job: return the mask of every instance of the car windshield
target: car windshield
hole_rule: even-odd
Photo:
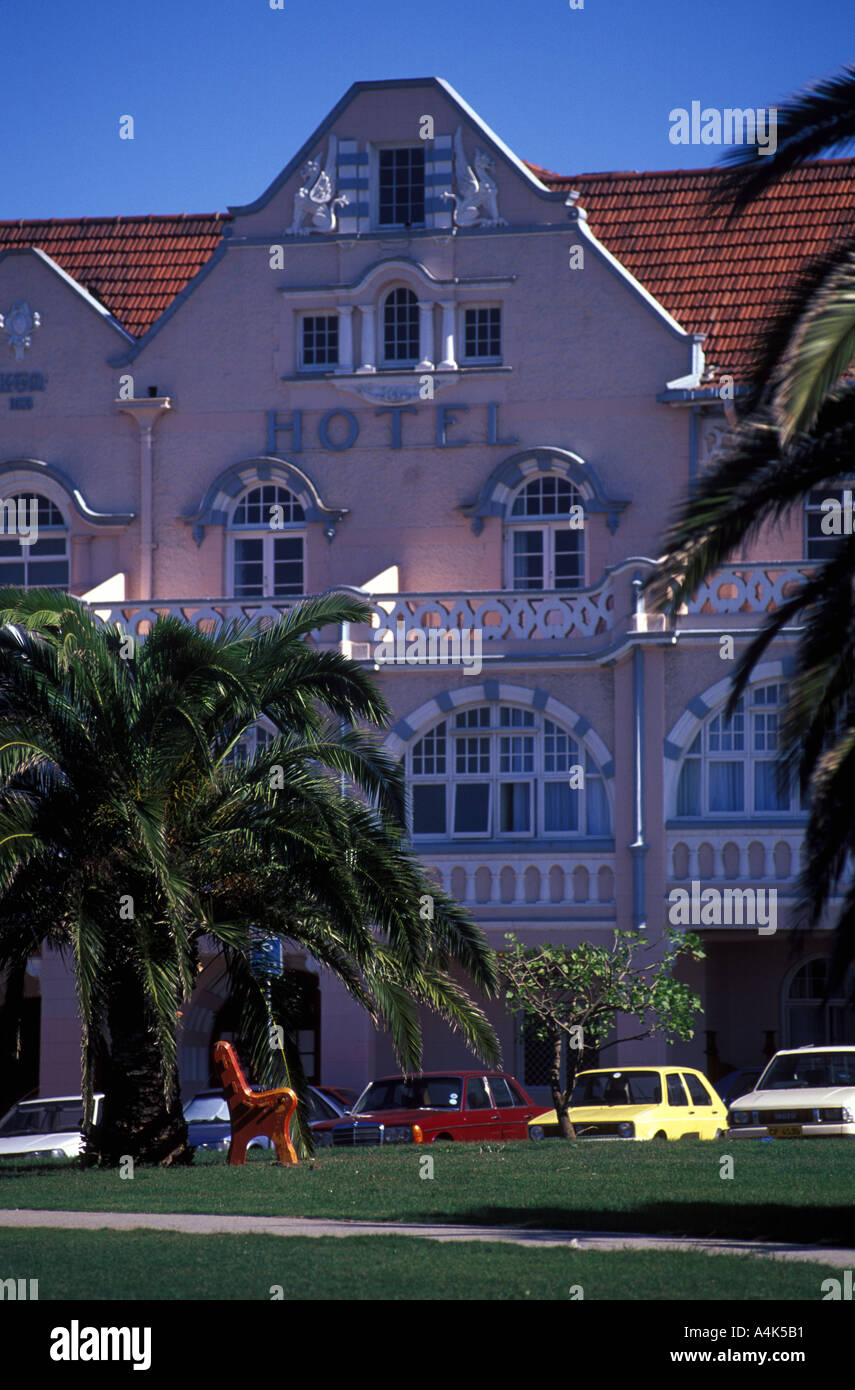
[[[83,1112],[82,1101],[72,1101],[47,1104],[24,1103],[15,1107],[0,1123],[0,1137],[4,1137],[80,1131],[83,1125]]]
[[[609,1073],[583,1073],[576,1080],[570,1102],[571,1107],[586,1106],[615,1106],[635,1104],[661,1104],[661,1079],[657,1072],[617,1070]]]
[[[462,1083],[460,1077],[452,1076],[397,1078],[371,1083],[353,1109],[354,1114],[388,1110],[430,1109],[451,1110],[460,1109],[462,1096]]]
[[[855,1086],[855,1051],[828,1052],[819,1052],[783,1054],[774,1058],[756,1085],[757,1090],[824,1088],[835,1086]]]
[[[195,1096],[187,1105],[184,1110],[185,1120],[189,1123],[208,1123],[228,1121],[229,1117],[227,1101],[219,1094]]]

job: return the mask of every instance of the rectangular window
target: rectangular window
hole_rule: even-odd
[[[744,808],[744,787],[743,762],[712,761],[709,767],[709,810],[711,814],[735,812],[742,812]]]
[[[544,533],[540,530],[515,530],[513,534],[513,589],[518,590],[540,590],[544,588]]]
[[[466,737],[456,739],[456,773],[490,773],[490,742],[489,737]]]
[[[499,360],[501,356],[501,309],[497,307],[478,307],[464,309],[464,360]]]
[[[559,833],[579,830],[579,791],[569,785],[569,781],[563,780],[544,783],[544,833]]]
[[[501,782],[500,787],[500,832],[505,833],[527,834],[531,833],[531,784],[527,782]]]
[[[534,772],[534,738],[530,736],[513,736],[509,735],[500,737],[499,771],[503,773]]]
[[[775,812],[789,812],[789,796],[780,794],[778,784],[778,765],[772,760],[755,761],[754,768],[754,812],[762,811]]]
[[[489,783],[467,783],[456,784],[455,791],[455,803],[454,832],[460,834],[486,834],[489,830]]]
[[[239,537],[234,539],[234,597],[264,597],[264,541],[259,538],[243,538]]]
[[[414,148],[381,149],[378,153],[378,220],[380,226],[423,226],[425,222],[425,182],[424,147]]]
[[[334,315],[304,315],[302,319],[301,362],[302,367],[336,366],[339,361],[338,316]]]
[[[278,537],[274,539],[273,552],[273,596],[293,594],[302,594],[304,590],[303,567],[303,541],[301,537]]]
[[[853,509],[855,505],[855,481],[851,481],[847,488],[837,487],[817,489],[810,492],[805,508],[805,554],[808,559],[822,561],[832,558],[851,532],[853,527]]]
[[[444,835],[446,831],[446,789],[444,784],[417,784],[412,787],[413,834],[425,834]]]
[[[608,835],[610,826],[608,799],[603,779],[586,773],[587,835]]]
[[[574,589],[582,587],[584,582],[582,533],[579,529],[558,529],[554,532],[555,554],[555,567],[554,588],[559,589]]]

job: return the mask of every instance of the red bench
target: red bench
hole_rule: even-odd
[[[248,1141],[257,1136],[267,1136],[276,1148],[279,1163],[296,1164],[298,1160],[289,1136],[290,1123],[298,1102],[297,1094],[289,1088],[257,1092],[250,1089],[231,1043],[220,1041],[214,1047],[214,1061],[228,1104],[232,1135],[228,1161],[230,1165],[245,1165]]]

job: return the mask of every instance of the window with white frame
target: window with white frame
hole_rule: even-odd
[[[792,977],[784,1001],[784,1045],[790,1047],[799,1047],[814,1044],[852,1044],[855,1040],[855,1017],[850,1002],[855,981],[855,970],[849,969],[846,980],[839,984],[834,995],[828,996],[830,962],[828,958],[816,957],[803,963]]]
[[[16,493],[0,499],[0,586],[8,585],[20,588],[53,588],[67,591],[70,581],[69,528],[62,511],[48,498],[38,493]]]
[[[337,314],[303,314],[300,318],[300,366],[307,369],[339,365],[339,327]]]
[[[424,144],[417,147],[382,148],[377,151],[377,218],[379,226],[396,227],[421,227],[425,225],[425,159]]]
[[[274,597],[305,593],[305,512],[297,497],[288,488],[270,484],[251,487],[239,500],[233,512],[229,529],[231,592],[236,597]]]
[[[755,686],[740,699],[731,719],[726,721],[723,711],[709,716],[690,747],[682,765],[678,785],[676,813],[678,817],[698,817],[710,815],[749,815],[795,813],[801,809],[797,784],[785,789],[778,782],[778,755],[780,727],[787,698],[786,686],[780,682]]]
[[[805,558],[822,562],[832,558],[846,539],[855,529],[855,479],[849,479],[845,484],[835,487],[817,489],[810,491],[805,507]]]
[[[405,287],[397,287],[387,294],[383,304],[383,359],[386,364],[415,365],[419,359],[419,311],[417,297],[413,291]]]
[[[502,333],[501,310],[500,306],[465,306],[462,312],[462,351],[461,360],[465,362],[500,362],[502,355]]]
[[[607,835],[610,830],[610,816],[603,775],[593,758],[567,730],[540,712],[511,706],[490,704],[466,708],[441,720],[411,747],[408,766],[411,806],[411,829],[414,837],[448,838]]]
[[[506,570],[510,586],[515,590],[577,589],[585,586],[584,504],[581,493],[570,481],[557,475],[541,474],[522,485],[511,500],[506,513]]]

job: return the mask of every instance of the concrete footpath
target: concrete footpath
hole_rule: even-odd
[[[147,1229],[195,1235],[220,1234],[258,1234],[287,1237],[403,1236],[444,1241],[498,1241],[532,1247],[567,1247],[584,1251],[611,1251],[623,1249],[699,1251],[711,1254],[759,1255],[772,1258],[818,1262],[827,1265],[855,1268],[855,1249],[849,1248],[711,1238],[685,1238],[621,1233],[434,1224],[413,1224],[262,1216],[33,1210],[0,1209],[0,1228],[108,1229],[119,1230]]]

